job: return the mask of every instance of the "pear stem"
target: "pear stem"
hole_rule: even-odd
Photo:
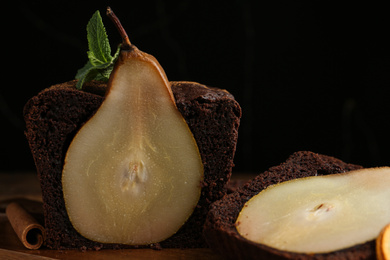
[[[131,47],[131,43],[127,34],[125,30],[121,24],[119,20],[110,7],[107,7],[106,15],[110,18],[119,32],[122,38],[122,48],[124,49],[128,49]]]

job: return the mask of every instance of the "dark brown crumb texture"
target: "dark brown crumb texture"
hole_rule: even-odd
[[[75,80],[57,85],[43,91],[28,101],[24,109],[24,116],[26,124],[26,136],[29,143],[36,166],[41,185],[44,206],[45,227],[47,231],[46,246],[53,249],[78,248],[83,250],[107,248],[126,248],[131,247],[117,244],[104,244],[91,241],[81,236],[72,226],[66,213],[62,191],[61,178],[63,163],[68,146],[80,127],[93,115],[103,101],[106,85],[99,82],[92,82],[87,84],[83,91],[75,90]],[[225,91],[218,89],[213,89],[197,83],[189,82],[171,82],[172,89],[179,110],[190,127],[199,148],[204,166],[204,181],[199,203],[193,214],[178,232],[170,238],[160,243],[146,246],[158,249],[166,247],[205,247],[206,244],[202,236],[202,229],[210,204],[219,199],[226,193],[226,184],[231,175],[241,113],[241,108],[232,95]]]
[[[287,252],[283,252],[260,244],[254,243],[240,236],[236,229],[234,224],[244,204],[251,198],[270,185],[297,178],[312,176],[340,173],[362,168],[362,166],[345,163],[340,160],[335,158],[306,151],[303,151],[292,154],[287,161],[266,171],[247,183],[236,191],[227,195],[222,199],[212,204],[205,224],[204,233],[206,239],[209,245],[225,256],[230,259],[375,259],[375,240],[343,250],[325,254],[316,254],[312,255]]]

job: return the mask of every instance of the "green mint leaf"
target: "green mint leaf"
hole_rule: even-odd
[[[98,72],[95,78],[95,80],[102,81],[108,82],[106,81],[108,81],[114,65],[113,64],[109,65],[106,69],[98,70],[96,71]]]
[[[79,69],[75,77],[76,79],[80,79],[84,77],[94,66],[92,65],[90,61],[88,61],[83,68]]]
[[[118,46],[116,53],[115,53],[113,58],[112,56],[112,61],[108,63],[104,64],[103,63],[100,67],[103,69],[97,69],[98,73],[95,78],[95,80],[107,82],[114,67],[114,63],[117,59],[119,56],[120,50],[120,46]]]
[[[108,62],[103,64],[97,65],[93,65],[89,60],[88,62],[84,67],[79,70],[78,71],[75,78],[78,79],[76,86],[77,89],[81,89],[84,83],[93,80],[108,81],[108,80],[113,68],[113,62]]]
[[[94,67],[89,60],[86,65],[83,68],[79,69],[77,73],[75,78],[78,79],[76,86],[77,89],[81,89],[84,83],[85,82],[90,80],[88,80],[91,76],[91,72],[94,68]]]
[[[99,11],[96,11],[90,20],[87,25],[87,34],[88,44],[89,48],[88,57],[94,57],[94,61],[97,60],[102,63],[106,63],[111,61],[112,57],[111,56],[111,50],[107,35]],[[92,60],[90,59],[93,65]]]
[[[75,77],[78,81],[76,87],[77,89],[81,89],[84,83],[93,80],[108,81],[110,75],[113,69],[115,62],[119,56],[120,50],[120,44],[118,47],[113,57],[111,55],[111,50],[107,35],[100,15],[99,11],[96,11],[88,23],[87,28],[87,35],[89,50],[87,53],[89,61],[88,61],[83,68],[79,69]]]

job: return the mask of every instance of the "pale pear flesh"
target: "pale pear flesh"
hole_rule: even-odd
[[[347,173],[310,177],[292,180],[268,187],[253,197],[245,204],[236,221],[236,228],[240,235],[251,241],[284,251],[299,253],[326,253],[348,248],[375,239],[383,228],[390,222],[390,168],[385,166],[380,168],[371,168],[353,171]]]
[[[110,78],[110,89],[104,101],[93,117],[79,130],[67,151],[62,177],[63,193],[69,219],[76,230],[83,236],[91,240],[104,243],[118,243],[134,245],[141,245],[159,242],[173,235],[186,222],[198,203],[203,177],[203,166],[196,143],[188,126],[175,105],[163,70],[155,60],[151,60],[143,53],[134,55],[125,51]]]

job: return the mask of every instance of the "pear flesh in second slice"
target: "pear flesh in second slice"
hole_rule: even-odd
[[[284,251],[299,253],[326,253],[344,249],[373,240],[377,237],[384,226],[390,222],[390,167],[382,167],[352,171],[347,173],[303,178],[280,183],[269,187],[253,197],[246,203],[239,215],[236,222],[237,231],[248,240]]]
[[[108,84],[108,93],[101,106],[90,120],[78,132],[72,142],[66,155],[62,178],[63,192],[67,211],[72,225],[83,236],[96,242],[141,245],[162,241],[174,234],[185,222],[192,213],[198,202],[200,195],[200,185],[203,178],[203,166],[197,146],[189,127],[176,107],[168,81],[163,70],[154,57],[138,50],[134,45],[128,50],[122,50]]]

